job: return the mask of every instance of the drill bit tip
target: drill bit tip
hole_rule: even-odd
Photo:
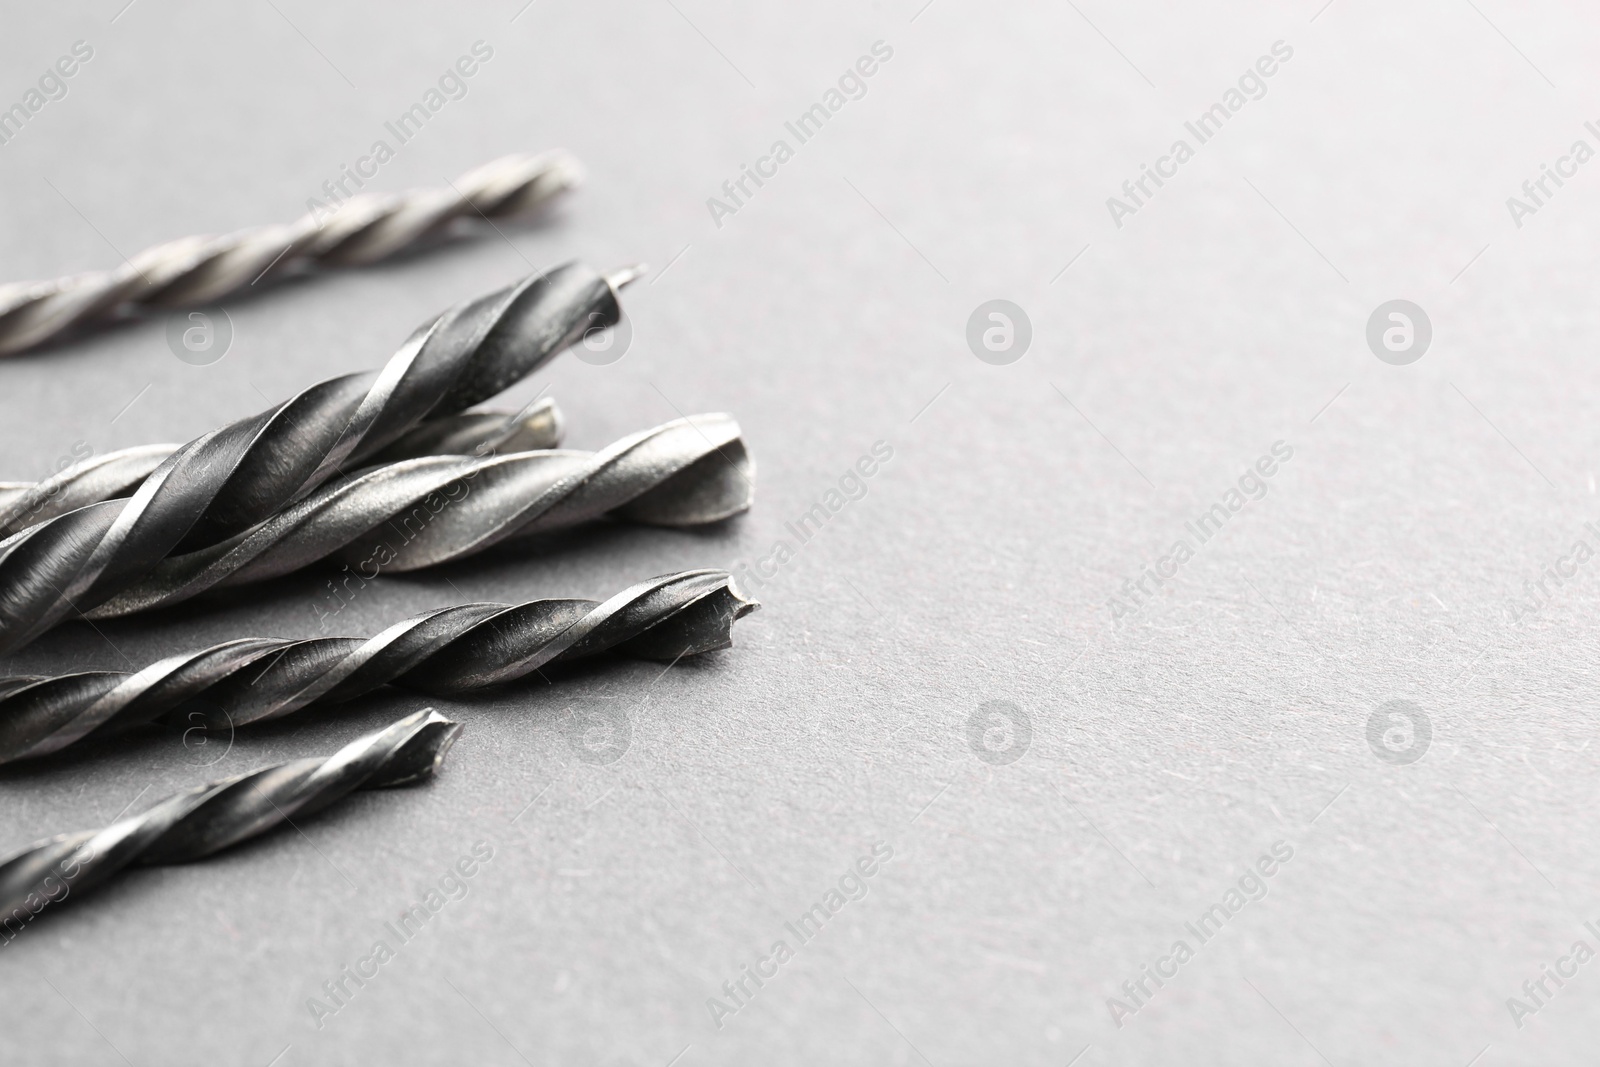
[[[604,277],[613,290],[619,290],[644,276],[649,270],[649,265],[641,262],[615,269]]]

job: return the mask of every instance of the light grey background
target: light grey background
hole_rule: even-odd
[[[590,178],[547,222],[232,302],[233,351],[207,368],[174,359],[158,318],[0,366],[2,476],[40,477],[80,439],[98,450],[196,435],[336,372],[377,366],[418,322],[453,302],[570,258],[658,268],[627,293],[634,347],[609,368],[564,358],[508,397],[557,396],[580,448],[696,410],[736,413],[760,465],[756,508],[725,530],[601,530],[540,558],[511,554],[381,582],[339,618],[355,634],[447,601],[608,594],[642,575],[754,561],[878,439],[895,458],[770,582],[730,651],[672,669],[623,663],[447,708],[467,725],[441,779],[419,790],[356,796],[317,819],[199,866],[139,872],[0,947],[5,1062],[175,1064],[491,1063],[1561,1064],[1587,1062],[1600,1032],[1600,963],[1591,962],[1519,1029],[1506,1004],[1600,919],[1595,662],[1600,562],[1587,562],[1537,615],[1514,619],[1514,600],[1596,520],[1599,162],[1590,162],[1518,229],[1504,202],[1600,118],[1600,17],[1584,5],[1484,1],[997,5],[949,0],[758,6],[705,0],[357,5],[106,0],[85,6],[7,3],[0,35],[0,103],[9,104],[79,38],[95,57],[0,155],[0,246],[8,279],[103,267],[160,239],[287,219],[479,38],[495,58],[374,181],[382,190],[436,183],[503,152],[566,146]],[[423,701],[396,693],[241,734],[215,766],[168,734],[1,776],[0,848],[90,825],[202,779],[331,748]],[[61,628],[6,668],[117,667],[227,636],[315,634],[314,575],[143,621]],[[480,839],[496,851],[469,889],[318,1030],[305,1002]],[[894,57],[736,216],[714,225],[705,202],[880,39]],[[1253,902],[1120,1029],[1106,1004],[1278,840],[1295,852]],[[1152,602],[1114,627],[1110,600],[1279,439],[1294,457]],[[1280,39],[1294,58],[1120,230],[1105,203]],[[854,901],[719,1030],[706,1005],[878,841],[895,852]],[[574,699],[613,700],[632,714],[632,748],[609,767],[580,762],[562,730]],[[1394,297],[1426,308],[1435,339],[1419,363],[1389,367],[1365,347],[1368,313]],[[998,297],[1028,310],[1033,348],[1009,367],[980,363],[963,341],[969,312]],[[968,717],[989,700],[1014,700],[1032,720],[1031,748],[1008,766],[982,762],[968,745]],[[1365,735],[1374,708],[1412,699],[1432,720],[1432,748],[1409,767],[1378,760]]]

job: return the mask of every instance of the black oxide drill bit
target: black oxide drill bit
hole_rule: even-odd
[[[452,308],[418,329],[382,370],[330,379],[259,415],[234,422],[180,447],[146,476],[131,496],[87,505],[0,541],[0,655],[22,646],[73,612],[86,612],[139,580],[172,551],[191,552],[249,530],[341,471],[368,463],[426,420],[456,414],[504,390],[593,329],[615,324],[622,316],[615,289],[639,276],[637,267],[606,277],[580,264],[568,264]]]
[[[163,865],[195,861],[328,806],[353,791],[411,784],[433,777],[462,727],[430,708],[413,713],[383,729],[357,739],[329,757],[298,759],[219,781],[169,797],[140,814],[124,818],[103,829],[64,834],[37,843],[0,862],[0,927],[7,941],[46,907],[90,888],[130,865]]]
[[[602,602],[580,599],[544,599],[519,604],[473,603],[420,613],[370,638],[239,639],[164,659],[136,673],[102,671],[0,680],[0,764],[55,753],[83,739],[109,737],[152,721],[190,728],[227,729],[286,715],[312,704],[351,700],[388,684],[444,697],[519,680],[546,666],[607,654],[669,662],[731,646],[733,622],[759,607],[739,591],[726,571],[693,569],[640,582]]]
[[[85,458],[38,482],[0,482],[0,538],[89,504],[129,496],[146,477],[179,448],[179,444],[155,444],[127,448]],[[560,442],[563,429],[562,415],[552,399],[542,397],[518,412],[467,412],[424,421],[373,458],[381,463],[427,455],[477,455],[555,448]]]
[[[41,281],[0,285],[0,357],[25,351],[73,329],[143,308],[201,307],[255,285],[263,276],[325,265],[352,266],[375,262],[440,233],[459,219],[504,219],[527,213],[576,183],[580,172],[575,160],[564,153],[508,155],[467,172],[448,185],[393,194],[357,193],[324,217],[311,213],[291,224],[257,227],[219,236],[189,236],[144,250],[118,268]]]

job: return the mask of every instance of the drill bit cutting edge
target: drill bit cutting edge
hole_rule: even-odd
[[[725,571],[695,570],[666,575],[635,584],[603,602],[579,599],[541,599],[520,604],[476,603],[436,609],[399,622],[371,638],[239,639],[166,658],[138,672],[85,672],[51,677],[0,679],[0,763],[52,754],[86,738],[99,739],[156,721],[187,728],[227,729],[286,715],[312,704],[348,701],[390,684],[443,697],[519,680],[545,666],[608,654],[668,662],[732,646],[732,624],[760,606],[743,595]]]
[[[261,277],[316,266],[365,265],[387,257],[427,237],[438,236],[459,219],[504,219],[526,214],[577,183],[582,173],[576,161],[564,152],[509,155],[476,168],[443,187],[424,188],[396,194],[358,192],[325,214],[309,214],[293,223],[253,228],[219,236],[190,236],[149,248],[113,270],[84,273],[48,281],[0,284],[0,357],[23,352],[74,328],[142,309],[204,306],[255,284]]]
[[[419,782],[434,776],[462,727],[429,707],[354,741],[327,758],[297,759],[205,785],[167,798],[142,813],[122,819],[103,829],[64,834],[37,843],[0,862],[0,928],[7,941],[49,905],[96,885],[130,865],[167,865],[200,859],[330,805],[354,790],[385,788]]]
[[[622,315],[615,290],[638,277],[643,268],[627,268],[608,277],[573,262],[453,307],[415,331],[381,371],[342,376],[315,385],[268,411],[230,424],[179,447],[144,478],[130,496],[93,503],[23,530],[0,544],[0,654],[18,648],[72,613],[90,610],[146,576],[168,554],[194,552],[246,532],[348,468],[369,464],[426,421],[459,413],[499,393],[593,330],[616,324]],[[380,516],[352,536],[388,517]]]

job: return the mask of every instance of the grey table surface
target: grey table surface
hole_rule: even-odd
[[[635,337],[623,360],[599,367],[565,356],[506,397],[557,396],[579,448],[695,410],[736,413],[760,467],[750,515],[711,532],[605,529],[538,555],[507,553],[373,584],[338,619],[353,634],[445,602],[607,593],[680,566],[739,567],[764,609],[738,626],[735,648],[675,669],[625,662],[443,707],[467,728],[436,783],[387,795],[361,794],[303,825],[198,865],[140,871],[0,944],[0,1059],[7,1063],[1118,1064],[1558,1064],[1591,1062],[1600,1027],[1600,893],[1597,659],[1600,381],[1597,268],[1600,14],[1584,6],[1477,3],[985,4],[947,0],[760,6],[698,0],[354,5],[102,0],[78,5],[6,4],[0,36],[0,104],[10,106],[80,40],[94,55],[0,152],[2,276],[22,280],[105,266],[162,239],[292,218],[479,40],[493,57],[372,180],[381,190],[436,183],[504,152],[566,146],[587,164],[587,183],[542,222],[483,231],[428,255],[281,286],[226,304],[236,334],[225,358],[201,367],[173,358],[158,317],[0,364],[0,477],[39,477],[72,451],[189,438],[335,373],[377,366],[419,321],[455,302],[569,258],[656,268],[625,295]],[[0,776],[0,849],[89,825],[206,779],[333,747],[425,701],[397,691],[197,748],[161,732]],[[8,672],[126,665],[229,636],[317,634],[318,572],[144,620],[64,627],[3,663]],[[1011,363],[981,362],[966,340],[973,310],[998,297],[1025,309],[1032,343]],[[1393,366],[1368,346],[1368,317],[1393,298],[1415,302],[1433,327],[1421,359]],[[605,701],[629,715],[629,746],[615,763],[585,762],[568,729],[576,701]],[[880,441],[893,457],[779,566],[773,546]],[[325,989],[443,884],[438,914],[340,1002]],[[781,139],[792,155],[727,214],[707,203]],[[817,102],[839,106],[803,145],[786,126]],[[493,857],[458,887],[450,871],[479,842]],[[1187,525],[1221,502],[1227,524],[1202,542]],[[861,85],[843,76],[877,44],[890,54]],[[819,902],[828,922],[803,940],[790,927]],[[1221,102],[1203,142],[1188,126]]]

